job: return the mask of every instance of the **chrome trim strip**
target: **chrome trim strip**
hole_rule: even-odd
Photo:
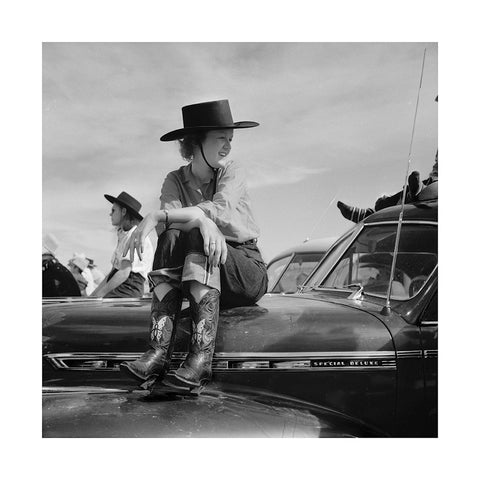
[[[425,220],[409,220],[407,221],[403,221],[402,224],[422,224],[429,225],[438,226],[438,222],[431,221]],[[365,226],[378,225],[385,225],[389,224],[396,225],[398,224],[398,219],[397,221],[391,220],[387,220],[389,221],[380,221],[364,224]]]
[[[293,371],[344,370],[396,369],[396,355],[394,351],[353,351],[351,352],[220,352],[214,355],[212,366],[215,371],[244,371],[248,370],[265,371]],[[141,353],[132,353],[78,352],[76,353],[67,353],[47,354],[43,356],[50,361],[55,368],[73,371],[118,371],[118,362],[135,359],[139,357]],[[176,368],[180,362],[186,357],[187,352],[177,352],[172,355],[172,368]],[[71,361],[80,363],[80,365],[69,365]]]
[[[221,352],[215,353],[214,358],[228,358],[232,357],[237,358],[302,358],[349,357],[395,357],[395,351],[344,351],[340,352],[330,351],[328,352]]]
[[[218,352],[214,354],[214,358],[222,359],[251,358],[297,358],[340,357],[390,357],[395,358],[395,351],[342,351],[340,352],[330,351],[328,352]],[[72,359],[111,359],[116,360],[135,359],[142,355],[143,352],[68,352],[64,353],[56,353],[44,354],[44,357],[54,360],[59,358]],[[174,352],[171,358],[184,358],[188,352]]]
[[[423,357],[422,350],[412,350],[410,351],[398,351],[397,354],[398,358],[421,358]]]
[[[63,394],[86,393],[128,393],[130,390],[123,389],[111,388],[82,386],[80,387],[54,387],[42,386],[42,394],[56,394],[60,393]]]
[[[438,358],[438,350],[425,350],[424,353],[425,358]]]
[[[432,320],[434,321],[422,321],[420,324],[421,328],[423,326],[438,326],[438,320],[436,321]]]

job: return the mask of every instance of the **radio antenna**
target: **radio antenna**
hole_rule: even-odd
[[[411,155],[415,130],[418,108],[421,88],[423,79],[424,67],[426,52],[426,47],[424,51],[421,72],[418,90],[413,125],[410,143],[407,166],[403,188],[401,209],[398,222],[393,255],[392,264],[385,308],[390,313],[391,306],[390,301],[397,259],[399,244],[404,211],[406,195],[406,191],[411,161]]]
[[[339,187],[329,203],[320,216],[319,216],[317,221],[314,227],[311,231],[310,235],[305,238],[307,239],[304,239],[304,242],[311,239],[313,234],[318,227],[336,198],[337,198],[340,191],[341,187]]]

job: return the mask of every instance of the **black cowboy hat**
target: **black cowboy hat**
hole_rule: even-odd
[[[250,121],[233,122],[232,116],[228,100],[225,99],[189,105],[182,107],[182,112],[184,127],[170,132],[164,135],[159,139],[162,141],[169,141],[181,139],[187,134],[196,132],[223,129],[253,128],[260,124],[256,122]]]
[[[139,212],[142,206],[140,202],[126,192],[122,192],[116,197],[106,194],[104,195],[107,200],[112,203],[117,203],[126,208],[133,215],[140,220],[144,218]]]

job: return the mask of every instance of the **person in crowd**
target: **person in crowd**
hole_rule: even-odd
[[[87,296],[87,292],[88,282],[87,278],[84,276],[83,272],[87,269],[88,261],[84,258],[75,254],[73,258],[69,260],[68,266],[78,285],[82,296]]]
[[[152,266],[153,258],[153,247],[149,238],[144,239],[143,246],[142,259],[137,254],[130,256],[124,255],[124,251],[136,229],[143,217],[139,212],[141,208],[141,203],[126,192],[122,192],[116,197],[105,193],[105,197],[112,205],[110,215],[112,225],[117,228],[117,245],[112,257],[112,269],[91,294],[91,296],[104,297],[142,297],[144,293],[144,285]]]
[[[58,241],[53,234],[45,234],[42,239],[42,297],[76,297],[81,295],[80,290],[76,281],[71,272],[63,265],[59,261],[55,255],[57,249],[59,245]]]
[[[433,167],[428,177],[422,181],[420,179],[420,172],[414,171],[408,176],[408,185],[405,198],[405,203],[411,203],[427,199],[431,199],[438,198],[438,150],[437,150]],[[403,195],[403,189],[393,195],[384,195],[378,198],[375,203],[374,208],[362,208],[348,205],[340,201],[337,202],[337,206],[342,214],[346,219],[356,223],[360,222],[373,213],[382,209],[396,205],[401,204]],[[435,99],[438,104],[438,94]]]
[[[161,191],[160,209],[148,214],[131,237],[127,249],[131,255],[142,252],[148,233],[158,226],[159,237],[150,279],[153,292],[149,341],[150,347],[139,359],[121,364],[120,368],[128,374],[143,382],[144,389],[161,379],[166,385],[184,391],[198,388],[210,380],[220,305],[227,307],[255,304],[266,292],[268,284],[266,266],[257,247],[259,228],[253,216],[243,170],[228,157],[231,150],[234,130],[255,127],[259,124],[249,121],[233,122],[228,99],[183,106],[183,127],[163,135],[161,141],[179,141],[181,157],[189,163],[167,174]],[[176,326],[176,315],[179,313],[184,293],[189,300],[192,319],[192,329],[189,353],[179,369],[167,374]]]
[[[438,192],[436,182],[438,182],[438,150],[437,152],[434,165],[427,179],[421,181],[419,171],[413,171],[408,178],[408,185],[405,199],[405,203],[411,203],[427,199],[437,198]],[[379,210],[396,205],[401,204],[403,193],[403,189],[393,195],[383,195],[376,200],[374,208],[362,208],[348,205],[340,201],[337,202],[337,206],[344,218],[353,222],[357,223],[363,220],[370,215]]]
[[[93,259],[86,257],[87,261],[89,262],[88,266],[88,270],[90,271],[93,281],[94,286],[93,289],[95,289],[102,281],[105,277],[104,273],[101,271],[95,263]]]
[[[93,276],[89,267],[89,261],[85,254],[86,253],[74,253],[73,258],[78,258],[82,259],[80,263],[81,263],[82,269],[81,273],[82,277],[86,280],[87,284],[85,290],[86,296],[90,296],[96,287]]]

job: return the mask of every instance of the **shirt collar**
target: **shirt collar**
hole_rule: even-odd
[[[192,165],[189,161],[188,165],[181,167],[180,171],[180,175],[182,183],[189,183],[195,187],[200,188],[201,186],[210,184],[213,180],[213,178],[208,182],[204,184],[199,184],[198,180],[196,178],[193,174],[192,169]]]
[[[131,234],[137,227],[137,225],[133,225],[133,226],[130,230],[126,231],[121,227],[118,227],[117,230],[117,236],[120,237]]]

